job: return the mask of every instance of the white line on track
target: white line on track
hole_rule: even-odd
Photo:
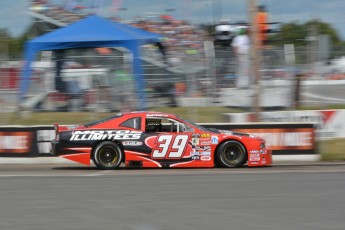
[[[13,177],[47,177],[91,177],[104,176],[104,174],[99,174],[99,173],[97,174],[67,174],[69,175],[49,174],[44,175],[38,174],[16,174],[0,175],[0,178]]]
[[[16,174],[0,175],[0,179],[3,178],[14,178],[18,177],[33,178],[48,178],[61,177],[65,178],[72,177],[93,177],[112,176],[116,177],[121,176],[147,176],[145,177],[152,176],[180,176],[178,175],[193,176],[197,175],[204,176],[212,176],[228,174],[236,175],[240,174],[244,175],[253,174],[276,174],[287,173],[291,174],[296,173],[300,174],[303,173],[345,173],[345,169],[327,169],[322,170],[318,169],[282,169],[278,170],[273,170],[265,171],[267,170],[253,171],[227,171],[205,172],[201,174],[199,173],[188,172],[166,173],[147,173],[133,172],[117,174],[116,173],[112,174],[107,173],[87,174],[73,174],[65,175],[67,174],[62,175],[56,174],[45,175],[37,174]]]

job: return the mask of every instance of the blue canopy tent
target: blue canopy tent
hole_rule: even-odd
[[[133,55],[133,71],[139,102],[139,110],[146,110],[146,100],[144,92],[145,84],[144,82],[139,50],[141,45],[159,42],[161,36],[150,32],[102,18],[98,16],[91,16],[65,27],[43,35],[27,42],[25,48],[25,64],[23,69],[21,78],[20,99],[22,100],[28,89],[31,77],[31,64],[34,60],[37,52],[45,50],[59,50],[75,48],[87,48],[110,47],[124,47],[131,51]]]

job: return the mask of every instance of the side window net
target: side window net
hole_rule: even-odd
[[[146,124],[145,131],[148,132],[161,132],[162,130],[162,128],[161,119],[150,118],[146,118]]]

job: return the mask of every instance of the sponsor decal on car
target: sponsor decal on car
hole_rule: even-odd
[[[212,136],[211,139],[212,144],[218,144],[218,137],[216,136]]]
[[[249,159],[251,162],[256,161],[260,161],[260,157],[250,157]]]
[[[200,141],[211,141],[211,138],[200,138]]]
[[[211,160],[211,156],[201,156],[200,160],[201,159],[203,161],[210,161]]]
[[[261,163],[263,164],[266,164],[267,163],[265,157],[264,156]]]
[[[250,153],[259,153],[259,150],[251,150]]]
[[[208,152],[203,151],[205,152],[202,152],[202,155],[206,156],[210,156],[211,154],[212,153],[207,151]]]
[[[200,155],[206,156],[210,156],[211,154],[211,152],[207,151],[198,151],[192,150],[190,154],[192,156],[202,156]]]
[[[163,134],[158,136],[156,141],[155,144],[156,144],[152,149],[151,157],[152,159],[156,158],[161,159],[177,159],[181,158],[187,147],[188,143],[189,135],[182,134],[182,135]]]
[[[206,133],[207,134],[201,134],[201,138],[210,138],[211,135]]]
[[[122,141],[122,144],[125,146],[139,146],[143,145],[143,142],[139,141]]]
[[[198,152],[198,150],[205,151],[210,151],[211,150],[211,146],[210,145],[207,145],[203,146],[198,146],[195,148]]]
[[[260,161],[260,153],[250,153],[249,156],[249,160],[252,161]]]
[[[92,131],[76,131],[72,132],[72,137],[71,135],[70,141],[95,140],[123,140],[127,139],[132,140],[140,139],[141,135],[140,131],[119,130],[94,130]]]
[[[206,145],[210,145],[211,143],[211,141],[202,141],[201,140],[200,145],[205,146]]]
[[[201,152],[198,152],[193,149],[190,154],[192,156],[196,156],[201,155]]]
[[[199,145],[199,138],[194,138],[193,136],[192,141],[192,145],[195,145],[193,146],[198,145]]]

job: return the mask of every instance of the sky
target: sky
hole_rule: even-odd
[[[177,19],[189,20],[193,24],[202,23],[217,22],[221,19],[227,19],[233,22],[240,21],[249,21],[247,6],[247,0],[151,0],[75,0],[79,5],[91,6],[95,1],[104,6],[99,13],[104,16],[111,16],[116,14],[120,17],[125,19],[152,14],[171,14]],[[345,40],[345,15],[344,11],[345,5],[345,0],[256,0],[257,4],[265,4],[270,14],[269,18],[271,22],[298,22],[302,23],[311,19],[317,18],[322,21],[330,24],[336,29],[343,40]],[[29,26],[32,19],[27,12],[30,5],[31,0],[0,0],[0,29],[6,28],[14,36],[20,35]],[[110,6],[113,1],[117,3],[122,10],[115,12],[110,10]],[[50,0],[52,3],[62,5],[69,0]]]

